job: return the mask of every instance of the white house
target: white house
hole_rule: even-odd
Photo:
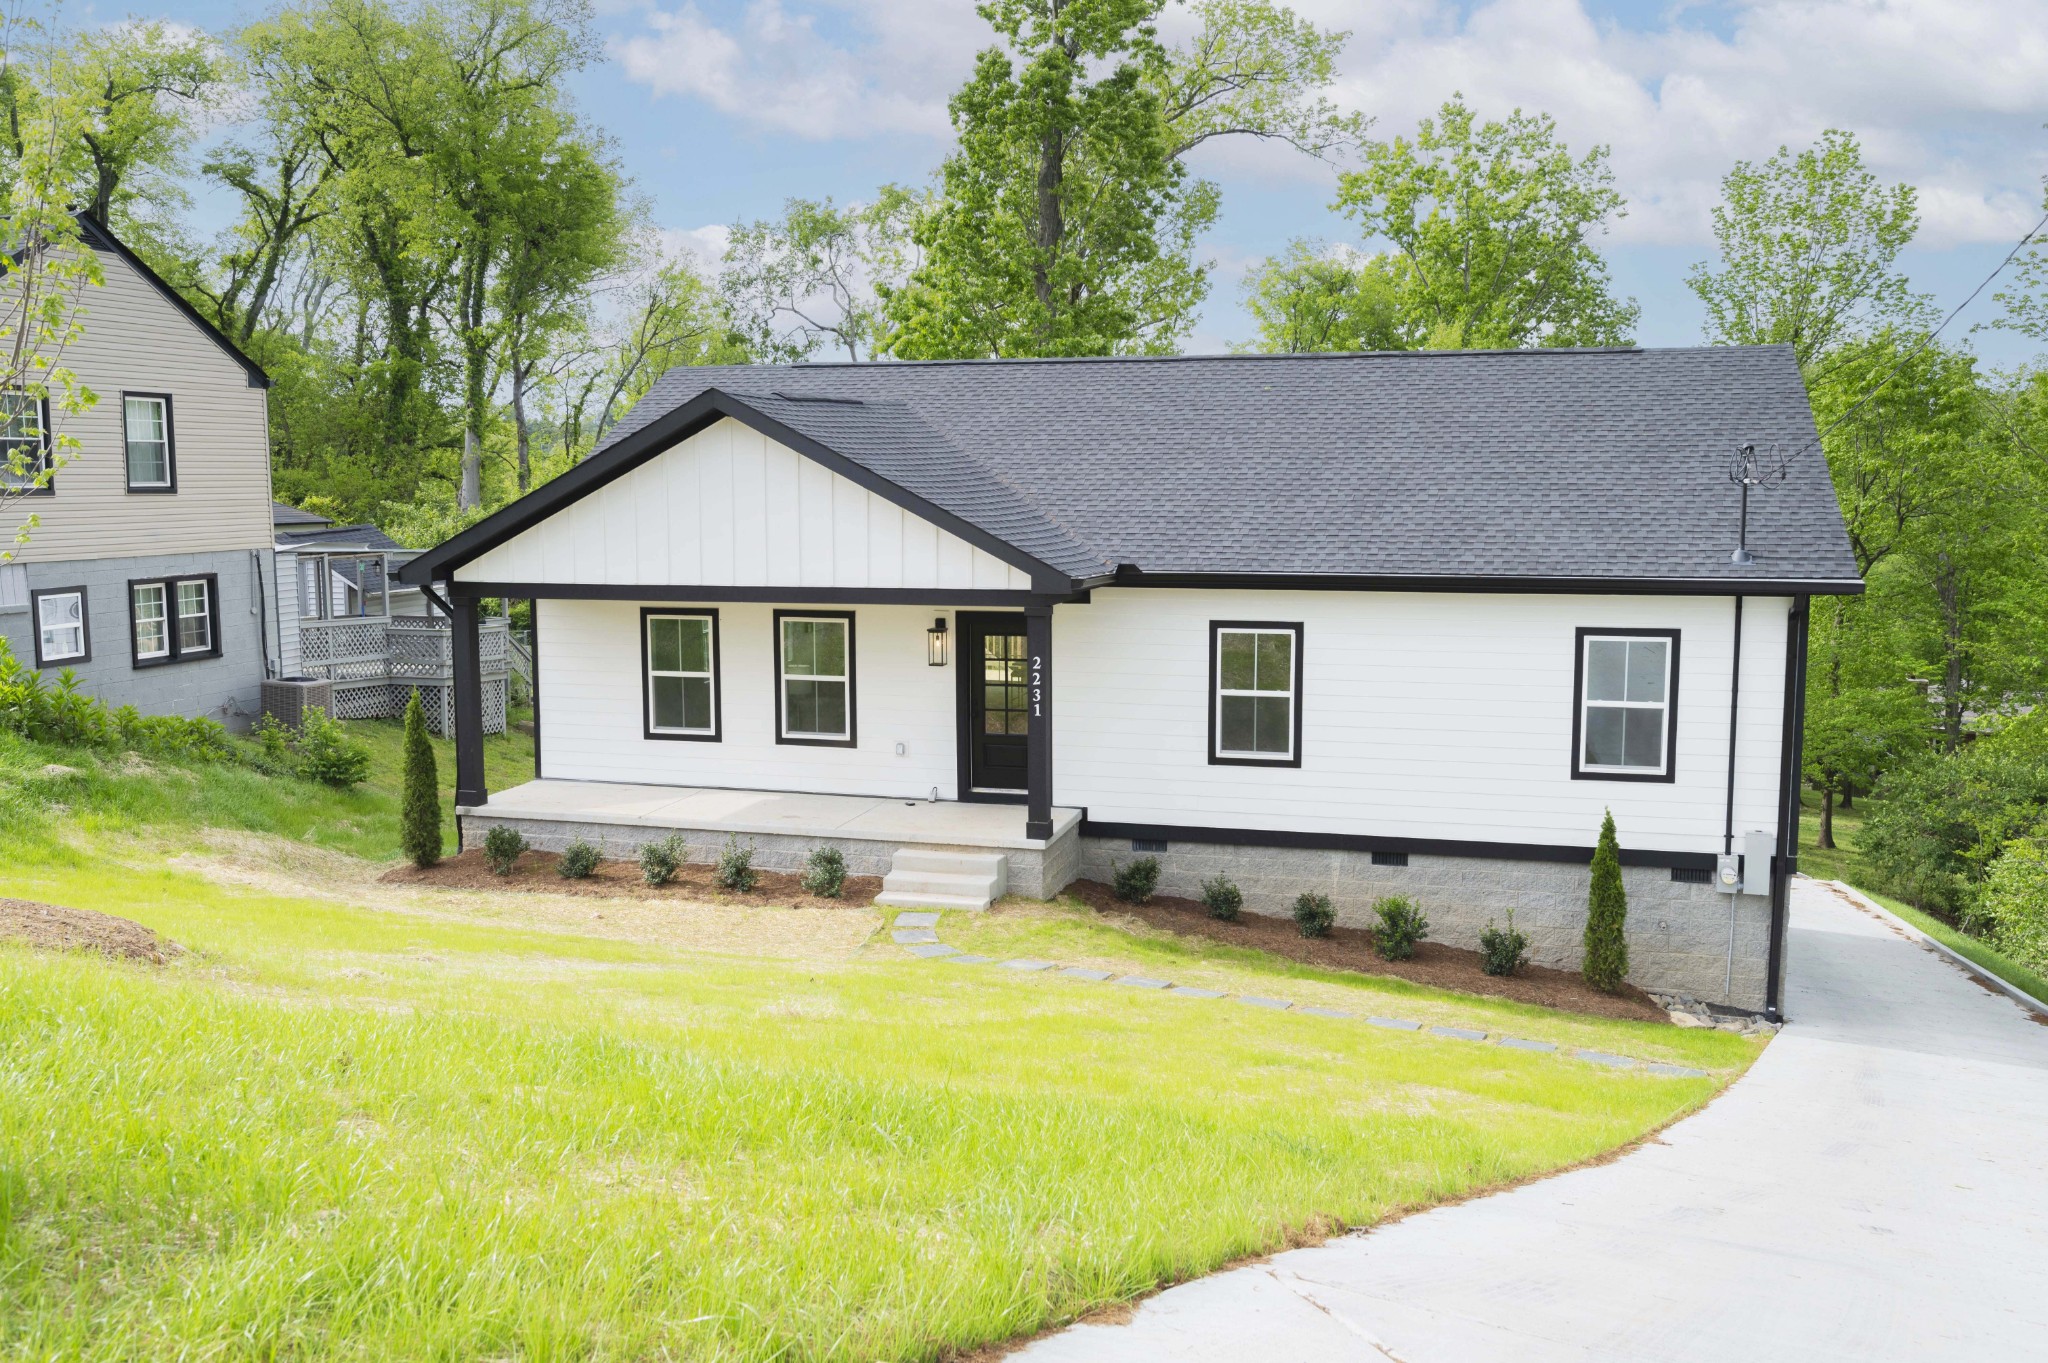
[[[1798,741],[1808,597],[1861,591],[1792,351],[1765,347],[1101,359],[678,369],[666,375],[587,462],[408,564],[401,576],[448,600],[455,621],[458,789],[466,836],[512,821],[543,847],[582,835],[620,852],[676,828],[705,857],[730,833],[753,839],[764,865],[791,867],[824,841],[900,888],[981,896],[996,886],[913,875],[904,851],[978,854],[1013,891],[1043,896],[1140,854],[1161,859],[1163,892],[1192,895],[1207,876],[1230,874],[1255,910],[1282,914],[1302,890],[1329,892],[1343,921],[1364,922],[1381,894],[1418,897],[1441,939],[1464,945],[1511,909],[1544,963],[1577,965],[1591,848],[1605,810],[1621,831],[1636,982],[1773,1011],[1782,981],[1786,885],[1796,847]],[[477,601],[491,596],[534,599],[541,722],[535,781],[495,795],[484,790],[475,701]],[[1743,443],[1797,452],[1785,481],[1749,497],[1746,563],[1729,463]]]

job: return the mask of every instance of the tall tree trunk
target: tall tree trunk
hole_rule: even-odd
[[[1844,782],[1842,786],[1839,806],[1842,811],[1847,812],[1852,810],[1853,788],[1852,783]]]
[[[477,245],[464,264],[459,302],[464,363],[464,436],[458,509],[469,512],[481,507],[481,447],[486,398],[485,383],[489,347],[483,326],[486,263],[482,245]]]
[[[511,405],[514,422],[517,454],[517,488],[522,497],[531,487],[530,433],[524,398],[531,367],[525,360],[515,360],[512,367]]]
[[[1040,161],[1037,182],[1037,218],[1035,238],[1036,255],[1033,266],[1034,289],[1038,303],[1050,319],[1054,298],[1050,269],[1064,239],[1062,188],[1064,164],[1063,136],[1056,130],[1048,130],[1040,138]]]
[[[1817,850],[1834,850],[1836,846],[1833,834],[1833,820],[1835,795],[1833,786],[1831,782],[1822,787],[1822,804],[1821,817],[1816,842]]]

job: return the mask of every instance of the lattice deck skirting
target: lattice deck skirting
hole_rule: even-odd
[[[396,617],[385,619],[301,623],[301,674],[333,679],[335,716],[342,719],[384,718],[402,714],[414,690],[419,692],[430,730],[443,735],[453,732],[453,674],[448,623],[437,617]],[[480,623],[483,729],[487,735],[506,730],[510,670],[508,626],[501,618]]]

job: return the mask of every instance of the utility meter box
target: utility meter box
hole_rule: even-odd
[[[1771,873],[1777,850],[1777,839],[1773,833],[1757,830],[1746,833],[1743,842],[1742,871],[1742,893],[1756,895],[1769,895],[1771,888]]]
[[[1718,891],[1727,894],[1736,894],[1742,891],[1741,857],[1738,853],[1718,856],[1715,872],[1714,883]]]

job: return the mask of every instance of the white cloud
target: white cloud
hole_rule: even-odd
[[[1549,112],[1574,148],[1606,143],[1630,213],[1613,231],[1614,242],[1695,245],[1705,242],[1720,177],[1737,158],[1763,158],[1781,144],[1804,145],[1829,126],[1856,131],[1877,174],[1921,188],[1922,245],[1936,248],[2014,238],[2037,217],[2042,172],[2048,169],[2048,7],[2035,0],[1724,0],[1710,28],[1681,4],[1648,28],[1593,20],[1579,0],[1491,0],[1466,10],[1452,0],[1294,0],[1305,17],[1353,32],[1333,97],[1374,117],[1380,136],[1407,131],[1457,89],[1486,117],[1518,107]],[[854,140],[885,133],[949,138],[944,103],[991,35],[966,0],[735,0],[713,17],[694,0],[663,9],[657,0],[639,12],[644,30],[615,45],[627,75],[660,93],[698,100],[744,124],[814,140]],[[1235,140],[1203,149],[1200,169],[1231,179],[1327,181],[1331,171],[1284,147]],[[1189,17],[1170,8],[1163,25],[1169,41],[1185,35]]]
[[[722,268],[723,256],[730,239],[731,229],[728,225],[714,223],[692,228],[658,228],[655,233],[655,251],[662,262],[667,263],[682,258],[690,259],[706,278],[715,278]]]

